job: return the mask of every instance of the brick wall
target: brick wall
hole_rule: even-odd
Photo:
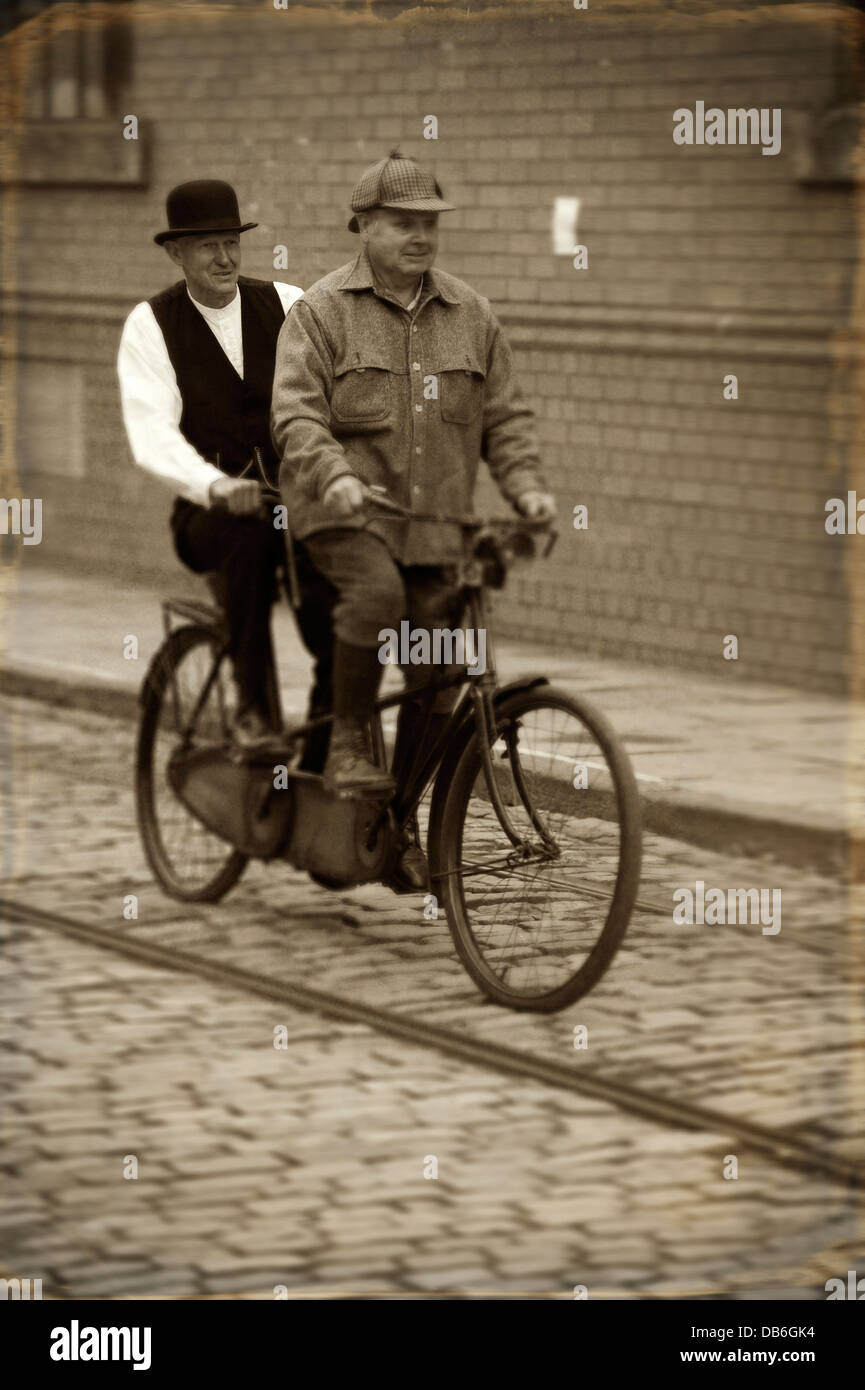
[[[61,449],[18,459],[23,494],[44,496],[45,540],[26,563],[80,563],[167,582],[174,564],[163,528],[170,500],[128,460],[117,404],[112,359],[124,312],[172,278],[165,254],[152,244],[167,188],[188,177],[221,176],[237,185],[244,215],[262,224],[244,238],[245,272],[307,284],[350,257],[357,243],[345,229],[347,196],[360,170],[395,142],[433,167],[459,211],[443,216],[440,264],[489,296],[508,329],[539,425],[544,457],[563,512],[562,537],[548,566],[515,575],[498,617],[505,631],[575,649],[717,672],[726,633],[740,638],[739,676],[842,689],[854,617],[846,598],[846,540],[824,534],[824,503],[850,486],[857,407],[849,317],[858,248],[853,185],[802,178],[813,114],[855,99],[862,16],[842,5],[687,6],[531,4],[424,9],[396,19],[337,3],[277,12],[263,0],[253,4],[135,6],[134,77],[125,110],[138,116],[149,151],[149,180],[142,188],[18,186],[8,199],[18,227],[15,291],[18,372],[36,374],[46,362],[83,368],[86,400],[84,476],[69,478]],[[782,107],[782,152],[774,158],[748,147],[678,147],[672,141],[672,112],[701,100],[710,106]],[[557,195],[581,199],[578,240],[589,248],[587,271],[551,251],[551,214]],[[289,247],[290,271],[273,272],[273,246]],[[570,529],[572,507],[588,506],[588,531]],[[723,400],[723,377],[738,376],[739,400]],[[438,116],[438,141],[421,138],[427,114]]]

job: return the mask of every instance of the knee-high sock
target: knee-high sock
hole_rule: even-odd
[[[372,716],[382,677],[383,667],[379,660],[379,648],[359,647],[337,640],[334,645],[333,682],[333,701],[334,713],[337,720],[365,724]]]

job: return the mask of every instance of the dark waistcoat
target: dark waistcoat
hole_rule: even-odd
[[[244,376],[241,380],[207,322],[190,301],[184,280],[148,300],[163,334],[184,407],[179,428],[186,439],[202,456],[232,476],[237,476],[251,458],[254,446],[260,447],[269,477],[276,479],[277,461],[271,442],[269,420],[277,338],[284,319],[282,304],[273,283],[239,276],[243,346]]]

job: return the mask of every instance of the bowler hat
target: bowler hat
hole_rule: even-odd
[[[184,235],[199,235],[218,231],[242,232],[258,226],[255,221],[241,224],[237,196],[230,184],[219,180],[196,180],[176,186],[167,194],[166,209],[168,229],[155,235],[154,241],[161,246],[165,241]]]
[[[353,212],[366,211],[376,207],[389,207],[420,211],[441,211],[454,210],[453,206],[445,202],[438,182],[425,172],[411,159],[402,155],[398,149],[393,149],[389,156],[366,169],[353,190],[350,206]],[[354,233],[360,230],[356,216],[352,216],[347,228]]]

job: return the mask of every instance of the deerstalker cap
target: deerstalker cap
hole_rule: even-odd
[[[436,212],[454,210],[454,206],[444,201],[439,184],[430,174],[426,173],[411,159],[395,148],[388,156],[366,169],[353,190],[350,205],[354,213],[380,207]],[[356,216],[352,216],[347,228],[354,233],[360,231]]]
[[[237,196],[232,186],[220,180],[196,180],[176,186],[167,194],[166,213],[169,225],[167,229],[154,236],[154,241],[161,246],[165,241],[184,235],[197,235],[220,231],[243,232],[259,225],[253,221],[241,224]]]

